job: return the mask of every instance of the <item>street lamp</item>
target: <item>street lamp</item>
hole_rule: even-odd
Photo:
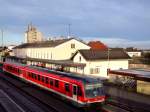
[[[3,29],[1,29],[1,31],[2,43],[1,42],[2,45],[2,49],[3,47]]]
[[[110,59],[110,49],[108,47],[107,52],[107,63],[108,61],[107,70],[107,76],[109,72],[110,67],[109,69]]]
[[[3,49],[4,51],[3,40],[3,29],[1,29],[1,34],[2,44],[1,42],[2,46],[2,50],[1,59],[2,63],[4,60],[4,54]],[[3,58],[2,59],[2,57],[3,57]]]

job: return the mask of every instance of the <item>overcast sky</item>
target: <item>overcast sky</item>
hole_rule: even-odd
[[[71,24],[71,34],[80,38],[84,40],[100,40],[106,44],[111,47],[121,47],[132,46],[146,48],[150,48],[150,0],[0,0],[0,28],[4,30],[4,36],[5,44],[18,44],[24,41],[24,33],[27,29],[27,25],[31,22],[43,33],[45,37],[51,36],[68,35],[68,24]]]

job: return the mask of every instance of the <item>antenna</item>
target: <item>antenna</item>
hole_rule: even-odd
[[[32,30],[33,24],[32,26],[32,22],[30,22],[29,26],[29,30]]]
[[[68,24],[68,39],[71,35],[71,24]]]

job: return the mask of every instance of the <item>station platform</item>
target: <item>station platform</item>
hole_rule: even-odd
[[[105,91],[108,96],[109,96],[108,99],[109,100],[114,100],[114,101],[119,103],[121,104],[125,104],[125,105],[134,109],[144,110],[146,111],[150,111],[150,97],[149,95],[145,95],[134,92],[129,92],[129,91],[114,87],[109,86],[105,86]]]
[[[145,81],[150,82],[150,70],[136,69],[121,69],[119,70],[111,70],[110,69],[109,74],[113,74],[125,76],[129,76],[132,77],[137,80]]]

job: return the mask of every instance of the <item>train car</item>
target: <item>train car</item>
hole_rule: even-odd
[[[100,80],[86,76],[82,76],[71,73],[67,73],[58,71],[51,70],[44,68],[30,66],[11,64],[13,63],[4,63],[3,69],[4,71],[14,75],[23,79],[31,83],[41,87],[50,91],[57,94],[63,98],[68,100],[72,102],[74,104],[79,107],[86,107],[96,103],[102,103],[105,101],[105,97],[102,83]]]

